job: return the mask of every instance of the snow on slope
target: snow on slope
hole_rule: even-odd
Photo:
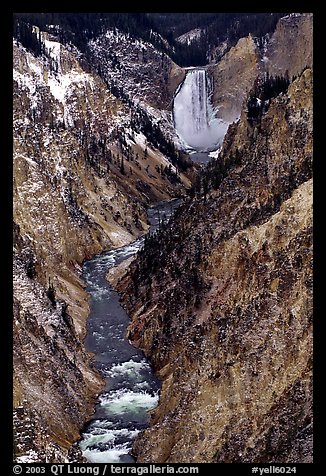
[[[196,28],[185,33],[176,38],[176,42],[177,41],[182,44],[186,44],[189,45],[194,41],[198,40],[199,39],[201,35],[203,30],[199,29],[201,28]]]
[[[170,59],[165,55],[157,51],[151,44],[131,37],[127,34],[120,31],[116,30],[109,30],[103,35],[89,42],[89,46],[94,56],[95,61],[97,61],[109,82],[113,81],[115,85],[123,89],[125,94],[133,101],[140,101],[145,100],[155,106],[161,102],[165,101],[165,96],[167,92],[162,70],[167,69]],[[159,84],[159,88],[154,87]]]
[[[14,67],[13,74],[13,79],[18,83],[19,87],[26,91],[31,103],[31,109],[40,109],[42,104],[42,99],[41,94],[42,88],[49,88],[54,100],[60,102],[57,106],[58,112],[61,111],[61,118],[64,122],[66,126],[72,126],[73,122],[74,110],[73,106],[69,101],[70,97],[74,94],[76,89],[85,91],[94,89],[94,79],[92,75],[83,71],[76,61],[68,71],[61,67],[61,62],[66,60],[69,53],[66,48],[58,42],[50,40],[45,37],[44,40],[48,57],[47,59],[34,56],[14,40],[14,46],[24,52],[26,59],[26,63],[23,73]],[[52,66],[52,72],[49,65],[51,60],[53,61]]]

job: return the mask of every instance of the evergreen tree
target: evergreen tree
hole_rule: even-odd
[[[49,278],[49,286],[47,291],[47,295],[49,299],[50,300],[53,307],[56,307],[56,300],[55,289]]]
[[[253,36],[260,37],[274,30],[278,19],[285,13],[122,13],[68,13],[14,13],[14,36],[26,47],[38,55],[42,54],[42,43],[33,30],[34,25],[45,31],[58,35],[59,41],[65,44],[71,43],[88,55],[88,41],[102,34],[106,30],[116,28],[132,36],[152,43],[156,48],[169,55],[177,63],[182,66],[205,65],[208,61],[208,52],[226,39],[231,47],[238,39],[251,33]],[[175,40],[178,36],[196,28],[201,28],[201,35],[189,44],[182,44]],[[118,57],[112,57],[115,67],[119,67]],[[97,67],[100,74],[103,74],[102,67]]]
[[[125,168],[124,163],[124,159],[122,156],[120,166],[120,170],[121,174],[125,175]]]

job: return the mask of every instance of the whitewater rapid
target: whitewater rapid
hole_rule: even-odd
[[[107,381],[95,410],[95,414],[83,432],[79,445],[84,455],[90,463],[126,463],[135,461],[131,455],[132,443],[137,434],[149,424],[149,411],[157,405],[159,397],[159,382],[154,375],[150,366],[142,352],[131,345],[126,337],[127,328],[130,322],[129,318],[119,301],[119,294],[113,290],[106,280],[106,275],[109,269],[135,254],[143,246],[144,236],[131,244],[96,256],[91,260],[85,262],[83,266],[83,276],[87,285],[86,289],[90,297],[90,314],[88,322],[88,331],[85,343],[86,349],[94,354],[94,364]],[[179,204],[179,199],[172,202],[159,204],[147,211],[153,232],[164,217],[168,219]]]
[[[217,118],[211,101],[212,93],[212,86],[205,69],[196,68],[188,70],[185,79],[176,94],[173,105],[173,113],[175,129],[187,148],[202,151],[214,150],[222,143],[229,124]]]

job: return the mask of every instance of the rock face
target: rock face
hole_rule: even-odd
[[[65,309],[64,302],[57,299],[55,303],[51,303],[44,288],[37,280],[30,278],[30,269],[26,274],[26,254],[31,255],[32,244],[25,241],[15,256],[14,269],[14,425],[15,436],[14,447],[16,457],[23,457],[22,461],[48,462],[53,461],[80,460],[78,453],[74,455],[68,453],[72,443],[79,438],[79,430],[93,410],[95,396],[102,387],[101,377],[90,369],[90,356],[83,349],[82,340],[77,331],[84,330],[88,307],[87,299],[82,287],[82,282],[75,277],[75,283],[67,278],[66,285],[71,295],[66,292],[64,297],[72,299],[75,305],[80,304],[79,329]],[[72,314],[69,306],[67,311]]]
[[[288,92],[275,98],[259,124],[251,127],[244,111],[239,122],[229,128],[221,154],[205,177],[214,177],[201,188],[196,197],[182,206],[171,225],[147,242],[145,250],[131,266],[131,275],[119,284],[124,294],[124,302],[132,317],[129,336],[150,358],[163,383],[159,405],[153,412],[151,426],[136,441],[134,448],[139,462],[312,462],[312,450],[312,216],[312,71],[308,68],[290,86]]]
[[[209,67],[209,72],[213,78],[214,90],[212,101],[217,110],[217,117],[227,122],[231,123],[239,118],[244,103],[256,77],[268,72],[272,75],[284,76],[287,72],[290,77],[300,74],[306,66],[312,67],[313,21],[313,14],[292,14],[279,20],[275,31],[271,37],[267,36],[260,42],[250,36],[240,39],[237,44],[228,51],[217,64]]]
[[[159,125],[153,125],[142,109],[131,101],[119,99],[110,92],[105,82],[75,48],[62,45],[51,35],[40,32],[45,54],[36,58],[19,44],[14,43],[14,223],[14,409],[15,457],[20,461],[61,461],[79,459],[78,452],[67,453],[84,423],[92,413],[95,397],[102,385],[101,379],[90,367],[90,357],[83,348],[86,320],[89,309],[80,266],[84,260],[103,250],[126,244],[147,230],[146,208],[148,204],[181,194],[190,181],[186,174],[192,168],[160,133]],[[185,169],[179,170],[178,163]]]
[[[242,108],[243,102],[251,88],[255,79],[259,72],[259,53],[252,36],[240,39],[236,45],[230,49],[216,65],[209,68],[211,74],[213,79],[214,90],[212,100],[214,107],[217,107],[217,117],[227,122],[231,123],[238,119]]]
[[[94,63],[103,70],[109,80],[113,81],[116,85],[128,93],[129,97],[142,102],[146,102],[150,106],[160,109],[170,109],[174,93],[178,86],[184,78],[185,74],[184,69],[175,64],[166,54],[155,49],[152,44],[138,40],[116,30],[114,30],[100,36],[95,40],[89,43]]]
[[[310,13],[305,14],[293,14],[280,19],[267,47],[264,59],[266,64],[266,70],[273,75],[280,75],[287,71],[290,77],[297,75],[307,66],[312,68],[313,60],[313,15]]]

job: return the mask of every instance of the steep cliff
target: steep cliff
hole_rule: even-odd
[[[271,74],[276,75],[284,74],[287,70],[290,77],[298,74],[307,66],[312,68],[313,58],[313,16],[310,12],[305,14],[294,14],[281,18],[278,23],[275,31],[267,45],[263,59],[265,63],[265,68]]]
[[[110,30],[105,34],[100,36],[95,40],[90,42],[90,48],[92,56],[92,60],[105,76],[117,86],[122,88],[132,99],[146,103],[153,108],[164,109],[170,109],[174,93],[178,86],[185,76],[185,71],[174,63],[165,53],[157,51],[151,43],[138,40],[116,30]]]
[[[251,89],[256,78],[268,72],[272,75],[278,75],[283,76],[287,73],[290,77],[300,74],[306,66],[312,67],[313,21],[313,15],[309,13],[292,14],[279,20],[275,31],[272,35],[268,34],[262,38],[253,38],[250,34],[247,38],[242,38],[214,65],[210,65],[208,70],[213,79],[214,89],[212,100],[213,104],[217,111],[217,116],[227,122],[231,123],[239,118],[244,103],[247,98],[248,93]]]
[[[230,49],[216,65],[210,67],[208,71],[212,74],[214,88],[212,99],[213,104],[217,109],[217,116],[227,122],[231,123],[238,119],[241,111],[244,100],[251,88],[255,79],[259,73],[259,51],[252,37],[248,36],[239,40],[235,46]]]
[[[100,377],[90,368],[90,359],[83,347],[89,309],[80,266],[84,260],[102,250],[120,246],[133,240],[147,230],[146,208],[148,204],[181,194],[190,183],[187,173],[192,170],[190,164],[166,139],[159,126],[151,121],[144,110],[132,101],[116,97],[105,82],[75,47],[61,44],[56,37],[36,30],[44,52],[37,57],[14,41],[14,124],[14,286],[14,409],[15,457],[24,461],[61,461],[78,457],[78,452],[68,456],[68,450],[79,435],[79,431],[92,412],[95,397],[102,385]]]
[[[203,175],[194,199],[186,202],[177,213],[172,224],[147,241],[145,249],[131,266],[131,275],[120,282],[124,302],[132,317],[129,336],[150,358],[163,383],[159,405],[153,412],[151,426],[136,441],[134,448],[139,462],[312,462],[312,322],[312,71],[308,68],[290,86],[288,92],[275,98],[261,121],[251,126],[244,111],[239,122],[229,129],[221,154]]]

